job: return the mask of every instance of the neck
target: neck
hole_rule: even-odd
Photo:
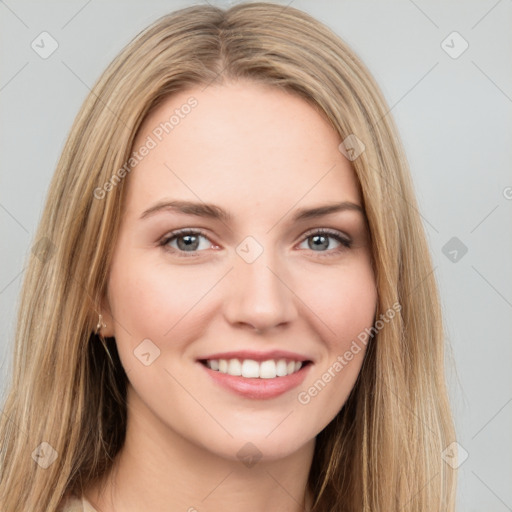
[[[93,484],[85,491],[85,497],[94,507],[103,512],[133,512],[143,510],[161,511],[176,510],[197,512],[222,510],[226,512],[244,510],[258,511],[279,510],[285,512],[308,512],[311,508],[311,495],[307,490],[307,482],[314,451],[314,439],[290,455],[274,460],[262,459],[254,463],[222,457],[204,447],[194,444],[149,414],[140,414],[141,401],[132,394],[128,406],[128,422],[125,441],[122,450],[118,453],[111,470],[104,479]],[[129,415],[136,410],[137,414]]]

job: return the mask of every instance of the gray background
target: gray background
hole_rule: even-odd
[[[373,73],[391,107],[405,145],[433,257],[442,299],[449,347],[447,374],[460,444],[469,456],[460,467],[458,495],[460,511],[512,511],[512,346],[510,334],[512,326],[512,231],[510,227],[512,208],[512,4],[511,0],[454,1],[398,0],[393,2],[288,0],[280,3],[303,9],[328,25],[351,45]],[[25,258],[31,246],[48,185],[75,115],[97,77],[125,44],[156,18],[175,9],[193,4],[189,1],[111,1],[85,0],[36,2],[9,0],[0,2],[0,69],[1,153],[0,222],[2,246],[0,272],[0,320],[4,330],[0,344],[0,387],[4,390],[12,350],[15,311]],[[43,30],[49,32],[60,46],[51,56],[44,60],[30,46]],[[446,53],[441,43],[455,30],[470,44],[467,50],[455,59]],[[453,36],[446,41],[452,53],[463,47]],[[210,1],[213,5],[228,6],[228,2]]]

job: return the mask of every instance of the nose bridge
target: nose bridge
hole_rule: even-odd
[[[225,314],[230,322],[236,324],[247,324],[261,331],[292,321],[297,313],[293,294],[289,287],[290,273],[286,272],[285,262],[282,261],[274,248],[264,246],[252,237],[248,237],[237,246],[228,294],[225,305]]]

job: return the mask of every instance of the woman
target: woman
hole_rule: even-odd
[[[103,74],[78,114],[53,179],[22,292],[15,351],[14,376],[0,425],[2,444],[1,509],[6,512],[25,511],[237,510],[338,511],[454,511],[455,476],[440,454],[455,439],[443,372],[443,332],[437,288],[405,158],[389,110],[374,80],[352,50],[327,28],[300,10],[266,3],[241,4],[225,11],[207,5],[187,8],[159,19],[126,47]]]

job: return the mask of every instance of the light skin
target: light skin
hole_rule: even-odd
[[[346,201],[363,207],[357,180],[348,160],[338,149],[341,139],[324,118],[302,98],[268,86],[244,81],[188,89],[169,98],[145,120],[133,147],[140,147],[155,128],[193,95],[199,102],[129,174],[126,208],[114,254],[102,313],[107,326],[101,334],[115,337],[122,364],[128,375],[128,424],[125,444],[115,462],[115,473],[85,492],[87,499],[102,512],[161,511],[276,510],[294,512],[310,509],[311,498],[306,485],[315,445],[315,437],[339,412],[353,387],[363,362],[364,348],[307,404],[299,403],[298,394],[310,388],[347,350],[360,333],[373,324],[377,297],[368,232],[363,213],[353,208],[301,220],[292,220],[298,210]],[[213,353],[241,350],[267,351],[276,349],[297,352],[312,361],[303,384],[271,399],[246,398],[219,386],[196,358]],[[231,221],[165,210],[141,218],[142,213],[161,201],[173,200],[214,204],[232,214]],[[264,251],[250,264],[237,252],[237,247],[250,235]],[[184,236],[165,241],[167,249],[157,244],[173,231],[185,228],[201,231],[188,251]],[[149,347],[158,347],[159,356],[146,366],[136,355],[142,340],[151,340]],[[236,454],[249,442],[262,457],[249,468]],[[352,243],[348,248],[330,234],[314,235],[323,228]]]

